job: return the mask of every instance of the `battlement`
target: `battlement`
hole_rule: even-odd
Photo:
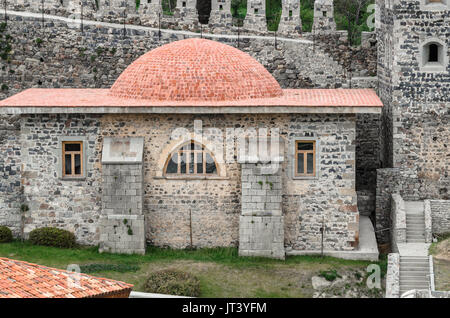
[[[177,0],[175,8],[171,8],[171,15],[163,11],[162,0],[100,0],[10,0],[7,4],[7,10],[33,12],[89,20],[114,23],[121,23],[155,27],[167,29],[189,30],[195,32],[199,31],[224,34],[240,32],[244,34],[258,34],[262,35],[271,33],[267,28],[266,5],[265,0],[247,0],[247,13],[243,21],[233,21],[231,10],[231,0],[211,0],[211,8],[208,23],[199,23],[198,0]],[[292,0],[282,0],[282,11],[278,28],[278,33],[285,37],[301,37],[302,29],[300,13],[300,2]],[[333,16],[333,0],[316,0],[314,19],[314,33],[328,33],[336,31],[336,26]],[[327,16],[323,17],[323,12],[327,12]]]

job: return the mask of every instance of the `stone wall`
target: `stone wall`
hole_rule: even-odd
[[[399,194],[393,194],[391,200],[391,237],[392,249],[394,252],[398,252],[398,244],[406,243],[406,214],[404,201]]]
[[[21,122],[21,133],[20,140],[22,169],[21,173],[23,188],[23,203],[29,207],[29,211],[25,212],[24,229],[25,238],[35,228],[48,226],[62,228],[75,233],[78,242],[82,244],[97,244],[99,237],[98,221],[101,215],[101,168],[100,161],[101,141],[99,117],[94,115],[51,115],[27,116],[23,115]],[[69,136],[83,138],[87,144],[87,163],[87,175],[82,179],[62,180],[61,175],[61,137]]]
[[[133,164],[129,163],[119,163],[113,164],[102,162],[102,216],[99,223],[100,243],[99,252],[126,253],[130,254],[134,253],[145,254],[146,241],[145,238],[145,223],[143,211],[143,173],[142,162]]]
[[[388,261],[386,279],[386,298],[400,298],[400,255],[397,253],[392,253],[388,255]]]
[[[282,181],[281,166],[278,162],[274,162],[276,169],[271,169],[260,163],[243,163],[241,166],[241,182],[242,186],[241,207],[241,213],[239,227],[239,255],[248,256],[261,256],[284,259],[285,255],[284,242],[284,222],[282,214]]]
[[[384,162],[386,167],[415,169],[419,183],[425,184],[428,197],[438,199],[448,199],[448,191],[450,187],[448,147],[450,141],[449,124],[450,117],[448,96],[450,95],[450,64],[445,60],[441,71],[427,71],[422,66],[423,44],[430,40],[443,42],[442,56],[448,56],[450,52],[448,32],[448,24],[450,20],[450,10],[446,9],[433,10],[423,5],[421,1],[411,1],[401,0],[394,3],[380,0],[378,4],[380,16],[380,26],[377,31],[378,41],[378,60],[379,94],[385,105],[383,113],[385,152]]]
[[[21,132],[19,157],[22,163],[23,201],[30,208],[25,214],[25,235],[35,228],[46,226],[63,228],[75,233],[78,241],[83,244],[98,244],[102,226],[116,226],[116,236],[123,236],[127,229],[123,221],[125,213],[122,206],[117,205],[119,218],[107,218],[108,223],[102,223],[100,219],[110,208],[107,200],[103,200],[111,187],[102,184],[101,151],[104,137],[144,137],[143,190],[143,213],[146,219],[145,233],[147,241],[155,246],[187,247],[236,246],[239,240],[239,219],[241,212],[241,165],[236,162],[218,163],[221,173],[216,177],[190,180],[165,177],[162,173],[168,156],[174,149],[175,140],[171,139],[172,131],[181,127],[194,133],[194,120],[201,120],[203,124],[203,134],[207,145],[218,139],[217,128],[225,133],[226,128],[239,127],[243,129],[262,127],[269,129],[278,128],[290,146],[284,147],[284,162],[282,166],[282,188],[274,179],[266,184],[269,188],[272,181],[272,191],[283,192],[281,201],[283,213],[274,225],[284,224],[284,228],[273,227],[278,236],[284,231],[284,245],[295,250],[316,250],[321,248],[320,227],[325,226],[324,248],[332,250],[353,250],[358,244],[359,215],[356,204],[355,179],[355,130],[356,116],[352,115],[178,115],[23,115],[20,126]],[[304,180],[292,179],[293,156],[289,154],[294,138],[316,138],[318,145],[318,177]],[[63,137],[79,138],[85,141],[87,173],[84,179],[67,180],[61,178],[60,144]],[[105,171],[103,182],[116,182]],[[270,199],[270,204],[281,204]],[[267,223],[262,215],[261,224]],[[132,231],[138,233],[139,225]],[[275,206],[266,206],[274,211]]]
[[[438,234],[449,233],[450,231],[450,200],[430,200],[430,204],[432,223],[432,233]]]
[[[20,235],[22,230],[22,217],[21,208],[22,202],[21,167],[21,159],[20,132],[20,116],[0,116],[0,205],[0,224],[8,226],[13,232],[16,237]]]

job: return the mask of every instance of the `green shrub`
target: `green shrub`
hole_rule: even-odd
[[[334,281],[337,277],[341,278],[342,277],[338,274],[336,270],[331,270],[327,271],[321,271],[319,275],[319,276],[323,277],[328,281]]]
[[[64,248],[72,248],[76,246],[75,235],[69,231],[61,229],[48,227],[40,228],[34,230],[30,232],[29,238],[32,244],[50,246]]]
[[[0,243],[2,243],[11,242],[13,237],[12,234],[11,230],[8,227],[4,226],[0,226]]]
[[[185,272],[174,270],[164,270],[152,273],[149,277],[145,285],[145,291],[151,293],[155,293],[175,295],[183,296],[198,297],[200,293],[200,283],[197,277]]]

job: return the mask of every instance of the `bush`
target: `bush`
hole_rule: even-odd
[[[32,244],[50,246],[64,248],[72,248],[76,246],[75,235],[69,231],[61,229],[48,227],[38,228],[30,232],[29,238]]]
[[[198,297],[200,293],[200,284],[198,278],[188,273],[169,269],[151,273],[145,285],[145,291],[151,293],[155,293],[184,296]]]
[[[2,243],[11,242],[13,238],[12,233],[12,232],[8,227],[4,226],[0,226],[0,243]]]
[[[321,271],[319,275],[320,276],[324,278],[328,281],[333,281],[337,278],[341,278],[341,277],[337,272],[336,270],[331,270],[327,271]]]

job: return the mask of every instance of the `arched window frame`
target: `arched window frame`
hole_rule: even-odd
[[[445,72],[448,66],[448,51],[446,43],[442,40],[438,38],[432,37],[434,38],[428,38],[420,44],[420,54],[419,56],[420,70],[424,72]],[[438,62],[430,62],[428,61],[430,46],[434,44],[438,45]]]
[[[212,151],[209,150],[208,147],[192,139],[179,144],[168,155],[166,159],[163,167],[163,171],[162,176],[168,178],[192,178],[196,179],[201,178],[219,178],[222,176],[221,171],[222,167],[216,159]],[[177,173],[167,173],[167,168],[170,161],[175,154],[179,155],[180,151],[183,151],[183,148],[190,144],[194,144],[202,149],[189,149],[185,150],[189,153],[194,152],[194,158],[196,158],[195,154],[201,152],[203,160],[203,173],[197,173],[197,167],[194,163],[194,173],[189,173],[189,162],[186,163],[186,173],[180,173],[180,166]],[[216,173],[206,173],[206,156],[207,154],[211,157],[214,162],[216,169]],[[190,161],[190,155],[189,158]]]

